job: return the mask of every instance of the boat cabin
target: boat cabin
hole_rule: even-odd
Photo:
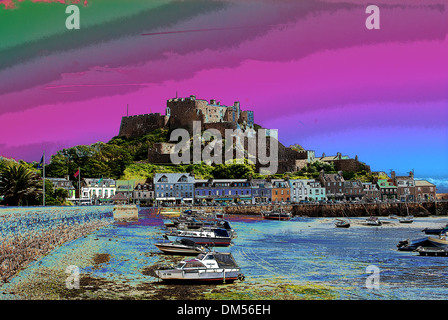
[[[194,270],[205,268],[209,269],[220,268],[239,268],[231,253],[210,252],[205,254],[201,253],[194,259],[186,261],[181,261],[176,268],[185,270],[192,269],[196,269]]]

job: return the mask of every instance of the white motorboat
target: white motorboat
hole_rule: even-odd
[[[165,253],[175,254],[192,255],[196,255],[200,253],[205,253],[205,248],[198,245],[194,242],[187,239],[180,239],[170,242],[160,242],[154,244],[157,248]]]
[[[232,237],[226,229],[218,228],[204,228],[200,230],[172,230],[164,235],[164,237],[171,241],[175,241],[177,238],[181,238],[190,240],[194,242],[199,245],[218,246],[229,246],[231,242]]]
[[[187,260],[183,260],[174,268],[170,267],[155,269],[156,276],[165,281],[178,282],[232,282],[238,279],[243,281],[245,276],[241,274],[240,266],[238,266],[231,253],[226,253],[211,251],[205,254],[199,254],[195,259]]]

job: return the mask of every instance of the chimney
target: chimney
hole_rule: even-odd
[[[391,178],[394,183],[395,183],[396,175],[395,171],[391,171]]]
[[[239,101],[235,101],[234,104],[235,107],[239,107],[240,106],[240,102]]]
[[[215,99],[211,99],[210,102],[210,104],[215,105],[216,104],[216,100]]]
[[[190,95],[190,100],[194,100],[193,101],[196,99],[196,96],[194,95]]]
[[[409,172],[409,177],[413,179],[414,179],[414,171],[410,171],[412,172]]]

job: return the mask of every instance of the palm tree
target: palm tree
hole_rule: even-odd
[[[23,204],[23,201],[30,199],[36,199],[38,195],[42,193],[42,181],[39,175],[23,164],[20,164],[12,162],[0,168],[0,195],[3,195],[5,202],[10,205],[16,205]]]

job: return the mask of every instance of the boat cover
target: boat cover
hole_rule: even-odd
[[[193,240],[182,238],[181,240],[180,238],[180,243],[184,245],[191,246],[196,246],[196,242],[193,241]]]

